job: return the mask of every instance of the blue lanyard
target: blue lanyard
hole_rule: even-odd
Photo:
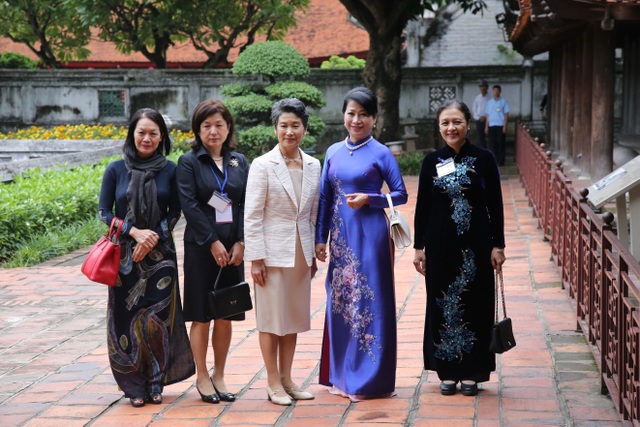
[[[210,163],[210,165],[209,165],[214,177],[215,178],[220,189],[221,194],[226,197],[228,195],[227,194],[223,192],[226,185],[228,178],[227,169],[226,167],[225,169],[223,165],[224,174],[224,180],[222,184],[221,185],[219,179],[217,176]]]

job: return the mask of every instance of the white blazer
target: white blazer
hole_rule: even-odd
[[[252,162],[249,172],[245,202],[244,219],[244,230],[245,248],[244,257],[245,261],[263,260],[266,266],[277,267],[293,267],[295,263],[296,231],[299,233],[304,254],[307,264],[311,267],[315,252],[315,227],[318,209],[321,168],[319,161],[300,150],[303,166],[303,175],[300,205],[298,205],[289,171],[277,145],[273,150],[257,158]]]

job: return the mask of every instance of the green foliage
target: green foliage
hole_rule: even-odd
[[[94,167],[90,165],[81,166],[73,170],[57,170],[41,171],[37,169],[30,170],[15,178],[14,182],[0,185],[0,260],[4,260],[23,242],[35,235],[60,229],[78,221],[82,221],[97,215],[97,208],[100,186],[107,160],[104,160]]]
[[[256,94],[247,95],[226,99],[225,104],[237,122],[241,123],[258,122],[266,122],[270,123],[270,113],[273,102],[264,96]]]
[[[268,152],[270,148],[275,146],[278,142],[273,127],[261,124],[238,132],[237,138],[238,146],[238,150],[250,158],[254,158]]]
[[[274,82],[276,78],[289,77],[307,77],[310,73],[310,68],[308,62],[304,56],[292,46],[281,41],[268,41],[248,46],[239,56],[232,68],[233,73],[239,76],[264,76]]]
[[[401,171],[404,176],[415,176],[419,175],[425,153],[421,151],[412,151],[414,152],[400,154],[396,156],[396,160],[397,160],[400,167]]]
[[[159,68],[166,68],[166,58],[167,50],[170,46],[188,39],[188,35],[184,34],[184,29],[189,26],[194,14],[197,13],[189,2],[178,0],[150,1],[146,0],[66,0],[76,6],[76,14],[82,18],[84,24],[100,28],[99,36],[103,40],[113,42],[118,50],[123,53],[140,52]]]
[[[517,52],[507,46],[502,44],[498,44],[496,47],[498,51],[499,52],[503,55],[504,55],[510,60],[515,59],[517,55]]]
[[[323,135],[325,128],[325,124],[322,118],[314,114],[310,114],[309,118],[308,127],[308,134],[315,135]]]
[[[60,68],[62,63],[77,59],[81,60],[87,58],[91,52],[85,47],[90,40],[91,35],[89,26],[80,19],[73,4],[70,0],[15,0],[11,1],[0,1],[0,36],[8,38],[15,42],[24,44],[37,54],[44,65],[55,68]]]
[[[265,88],[266,93],[273,99],[296,98],[303,102],[308,108],[321,108],[325,106],[326,102],[322,93],[322,92],[315,87],[305,82],[297,81],[285,81],[270,85]]]
[[[233,83],[229,84],[220,86],[220,93],[226,97],[237,97],[247,95],[254,93],[260,94],[264,94],[263,85],[256,83]]]
[[[271,84],[253,83],[230,84],[223,87],[222,91],[227,97],[224,101],[236,120],[238,150],[251,159],[266,152],[278,143],[271,120],[271,108],[276,101],[285,98],[298,98],[309,108],[321,108],[327,104],[320,90],[307,83],[293,80],[291,78],[309,76],[309,63],[295,48],[280,41],[268,41],[250,46],[240,54],[233,68],[233,73],[237,75],[248,75],[267,78]],[[310,114],[308,131],[301,143],[301,148],[313,148],[316,144],[316,137],[324,132],[325,125],[320,117]],[[287,80],[275,83],[276,77]]]
[[[0,69],[37,69],[37,62],[31,59],[26,56],[16,53],[12,52],[7,52],[3,53],[0,53]]]
[[[191,41],[196,48],[207,55],[208,59],[205,64],[205,68],[226,65],[229,51],[233,48],[243,48],[253,43],[257,34],[263,36],[268,40],[282,40],[289,29],[296,26],[296,11],[304,12],[308,10],[309,0],[288,0],[284,1],[264,0],[239,1],[233,0],[196,0],[192,2],[186,2],[193,13],[190,21],[191,25],[185,30],[189,35]]]
[[[48,230],[41,234],[36,234],[18,246],[17,250],[12,254],[9,260],[2,264],[4,268],[27,267],[40,263],[52,258],[63,255],[78,248],[87,247],[94,244],[100,237],[106,233],[106,225],[98,220],[97,215],[85,220],[79,221],[58,229]]]
[[[365,67],[366,63],[366,59],[361,59],[351,55],[345,58],[334,55],[332,55],[329,60],[323,61],[321,65],[321,69],[361,69]]]

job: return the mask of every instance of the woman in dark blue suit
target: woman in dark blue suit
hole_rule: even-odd
[[[207,295],[222,268],[218,287],[230,286],[244,280],[244,228],[243,223],[245,194],[249,165],[244,156],[233,151],[234,120],[229,111],[220,101],[207,100],[200,103],[193,112],[192,129],[195,135],[191,152],[180,157],[177,170],[177,180],[181,205],[187,222],[184,237],[184,319],[192,322],[190,336],[197,372],[197,388],[203,402],[235,401],[235,395],[229,391],[225,383],[224,372],[232,335],[231,320],[244,320],[244,314],[214,321],[211,343],[214,354],[214,372],[210,378],[206,363],[211,318],[207,312]]]

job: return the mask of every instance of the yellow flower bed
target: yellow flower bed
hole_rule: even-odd
[[[75,140],[116,139],[126,139],[127,127],[123,126],[118,127],[112,124],[102,125],[90,125],[82,124],[80,125],[62,125],[51,128],[45,128],[34,126],[25,129],[21,129],[14,132],[9,132],[5,134],[0,132],[0,140],[12,139],[31,140],[46,140],[50,139],[59,140]],[[191,131],[185,132],[174,129],[170,131],[170,136],[174,144],[184,144],[195,136]]]

